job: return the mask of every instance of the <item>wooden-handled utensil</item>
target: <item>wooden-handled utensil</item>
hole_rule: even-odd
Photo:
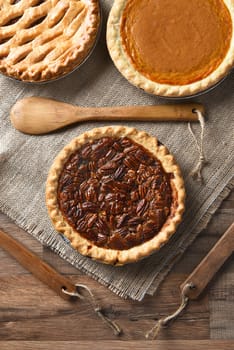
[[[38,97],[29,97],[17,101],[10,111],[11,122],[16,129],[24,133],[31,134],[41,134],[48,133],[74,123],[85,121],[170,121],[198,121],[197,115],[193,110],[198,110],[204,113],[204,106],[195,103],[166,105],[144,106],[101,107],[83,107],[77,106],[50,99]]]
[[[46,284],[52,289],[60,296],[65,299],[70,299],[72,297],[62,291],[65,290],[71,293],[75,293],[76,289],[75,285],[67,278],[60,274],[36,255],[29,250],[21,243],[13,238],[8,234],[1,230],[0,231],[0,247],[7,251],[10,255],[14,257],[23,267],[30,271],[33,275]]]
[[[234,222],[223,235],[215,245],[201,262],[189,276],[186,280],[180,287],[182,292],[186,285],[190,284],[193,288],[190,288],[186,294],[190,299],[194,299],[198,298],[214,275],[220,268],[223,264],[230,256],[234,250]]]
[[[218,270],[230,256],[234,250],[234,222],[207,255],[181,286],[182,301],[180,306],[175,313],[163,319],[159,320],[157,324],[146,334],[147,339],[151,334],[154,339],[161,327],[167,326],[169,322],[175,319],[184,309],[187,305],[190,299],[195,299],[199,296]],[[51,288],[59,295],[65,299],[69,299],[73,296],[80,296],[77,292],[76,285],[72,283],[69,279],[60,274],[49,265],[43,261],[36,255],[30,251],[21,243],[17,241],[0,229],[0,247],[1,247],[12,255],[19,263],[35,275],[40,280],[46,284]],[[119,335],[121,331],[118,325],[102,314],[100,308],[93,308],[103,320],[114,330],[115,334]],[[89,292],[93,299],[93,294],[89,291]]]
[[[219,240],[215,245],[205,257],[184,282],[180,285],[181,293],[181,303],[178,309],[172,314],[164,318],[159,320],[150,331],[146,333],[146,338],[152,337],[154,339],[156,338],[161,328],[167,327],[170,322],[176,319],[185,308],[188,304],[189,300],[197,299],[204,290],[215,274],[234,251],[234,222],[222,236]]]
[[[4,231],[0,230],[0,247],[8,252],[23,266],[35,275],[39,279],[50,287],[58,294],[67,300],[67,296],[62,291],[62,287],[71,293],[75,291],[75,286],[70,280],[61,275],[29,250],[20,242],[14,239]],[[181,286],[182,291],[187,284],[194,286],[186,294],[189,298],[194,299],[198,297],[219,269],[232,253],[234,250],[234,223],[233,223],[207,255]]]
[[[97,302],[95,297],[91,291],[87,286],[80,284],[75,284],[67,278],[59,273],[49,265],[42,260],[38,256],[34,254],[29,250],[21,243],[13,238],[9,235],[0,229],[0,246],[9,253],[24,267],[28,270],[36,277],[41,281],[47,285],[52,289],[60,296],[66,300],[83,299],[85,298],[78,291],[78,287],[88,292],[90,302],[95,312],[101,319],[104,322],[112,329],[115,335],[120,335],[122,331],[116,322],[112,320],[106,315],[102,311],[102,309]]]

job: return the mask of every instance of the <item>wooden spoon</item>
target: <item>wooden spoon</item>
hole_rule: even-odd
[[[81,107],[46,98],[34,97],[30,97],[19,100],[12,108],[10,114],[11,122],[16,129],[24,133],[31,134],[42,134],[47,133],[77,122],[86,121],[144,121],[198,121],[197,114],[193,111],[197,109],[204,113],[204,108],[202,105],[193,103],[185,104],[146,106],[133,106],[111,107],[105,107],[101,108],[97,107]]]

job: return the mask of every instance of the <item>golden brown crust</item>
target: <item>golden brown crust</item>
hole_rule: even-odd
[[[112,59],[119,71],[134,85],[145,90],[147,92],[157,95],[171,97],[179,97],[192,95],[205,90],[214,85],[224,77],[234,65],[234,0],[223,0],[229,10],[232,20],[232,37],[230,47],[227,54],[221,64],[210,74],[204,79],[185,85],[173,85],[158,83],[148,79],[136,70],[127,55],[123,47],[120,30],[122,15],[128,0],[115,0],[114,4],[110,12],[107,25],[107,45]]]
[[[100,14],[99,5],[97,0],[47,0],[40,4],[38,0],[22,0],[16,4],[12,4],[8,1],[0,0],[0,72],[23,81],[39,82],[53,80],[70,72],[78,66],[87,56],[91,50],[95,42],[99,27],[100,21]]]
[[[148,135],[146,132],[123,126],[108,126],[94,129],[84,133],[71,141],[58,155],[54,161],[49,173],[46,186],[46,202],[49,215],[57,231],[65,235],[71,241],[71,245],[82,254],[103,262],[116,265],[122,265],[128,263],[137,261],[142,258],[151,254],[167,242],[170,237],[175,231],[177,226],[181,221],[184,210],[184,206],[185,192],[184,185],[180,170],[178,166],[175,162],[173,156],[169,154],[167,149],[164,145],[159,145],[156,138]],[[171,180],[172,195],[177,201],[177,207],[173,216],[168,218],[159,233],[152,239],[139,246],[136,246],[127,250],[117,250],[101,248],[95,245],[83,237],[66,222],[59,208],[57,199],[58,181],[62,170],[65,163],[72,153],[79,149],[82,145],[90,141],[100,138],[104,136],[115,137],[121,137],[125,136],[143,146],[150,151],[153,155],[159,159],[166,173],[173,173],[175,177]]]

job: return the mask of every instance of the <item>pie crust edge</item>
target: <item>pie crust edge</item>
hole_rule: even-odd
[[[8,59],[3,65],[0,58],[0,73],[8,77],[24,82],[41,83],[55,80],[73,72],[76,69],[88,58],[95,46],[101,29],[101,9],[99,0],[90,0],[83,2],[88,3],[88,10],[87,15],[85,20],[88,24],[87,26],[85,35],[82,36],[83,40],[81,41],[79,45],[74,46],[74,44],[71,46],[64,59],[60,60],[56,63],[57,62],[49,62],[46,68],[35,70],[31,70],[30,64],[19,76],[18,70],[14,65],[8,63]]]
[[[184,85],[173,85],[157,83],[147,78],[135,69],[129,59],[122,45],[120,30],[122,14],[128,0],[115,0],[114,4],[110,12],[108,19],[106,36],[109,53],[115,65],[122,75],[131,83],[137,87],[142,89],[149,93],[156,95],[170,97],[180,97],[193,95],[206,90],[213,86],[226,76],[233,66],[234,64],[234,1],[230,0],[223,0],[230,13],[232,21],[232,36],[228,52],[221,64],[210,74],[206,78],[190,84]]]
[[[74,139],[67,145],[63,148],[55,159],[49,172],[46,184],[46,204],[50,218],[56,230],[61,233],[69,239],[72,247],[83,255],[88,256],[96,260],[113,265],[123,265],[127,263],[135,262],[151,254],[165,244],[176,230],[176,228],[181,221],[184,210],[185,193],[184,184],[179,166],[175,162],[174,157],[169,153],[167,148],[163,145],[159,145],[156,138],[147,134],[146,132],[137,130],[138,129],[122,126],[107,126],[93,129],[82,134]],[[114,137],[127,137],[141,145],[150,151],[155,156],[159,159],[166,173],[173,173],[175,177],[171,180],[172,193],[173,199],[176,194],[177,205],[173,217],[168,217],[158,234],[151,239],[139,245],[126,250],[120,250],[108,249],[96,246],[96,245],[82,236],[67,223],[60,210],[57,200],[57,193],[59,177],[65,163],[72,153],[79,149],[84,144],[91,141],[105,136]]]

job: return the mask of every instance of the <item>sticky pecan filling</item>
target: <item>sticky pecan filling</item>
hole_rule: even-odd
[[[74,153],[70,157],[65,164],[59,179],[58,190],[58,199],[59,207],[64,217],[69,224],[84,237],[98,246],[110,249],[124,250],[139,245],[155,236],[160,230],[167,219],[172,214],[174,205],[170,181],[172,174],[166,174],[159,160],[154,157],[148,150],[126,137],[121,138],[103,137],[92,142],[87,143]]]

